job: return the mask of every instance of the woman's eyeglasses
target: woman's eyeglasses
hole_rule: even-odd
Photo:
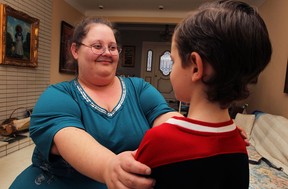
[[[91,49],[92,52],[97,55],[101,55],[105,52],[107,48],[101,44],[94,44],[90,46],[82,43],[80,41],[78,44],[82,45]],[[116,45],[112,45],[108,47],[108,50],[112,56],[115,56],[120,54],[122,50],[121,48]]]

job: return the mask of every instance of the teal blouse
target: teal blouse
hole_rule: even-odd
[[[19,175],[11,186],[11,188],[45,188],[62,189],[67,188],[71,189],[82,188],[94,188],[98,189],[107,188],[105,185],[95,181],[81,174],[74,169],[63,159],[59,156],[51,155],[50,150],[53,142],[53,138],[56,133],[63,128],[73,126],[85,130],[97,140],[101,144],[117,154],[124,151],[137,149],[144,134],[151,126],[156,118],[160,115],[174,110],[168,106],[162,95],[150,84],[139,78],[127,78],[119,77],[122,88],[122,92],[120,100],[113,110],[109,112],[96,104],[85,92],[76,79],[49,86],[46,90],[40,97],[33,110],[30,123],[30,135],[36,145],[32,159],[32,165],[30,166]],[[86,160],[89,161],[89,156]]]

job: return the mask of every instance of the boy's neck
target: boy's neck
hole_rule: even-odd
[[[190,106],[187,117],[191,119],[193,119],[201,121],[210,122],[214,123],[223,122],[227,121],[231,119],[229,115],[228,108],[226,109],[221,109],[218,103],[212,103],[205,100],[201,102],[199,101],[195,103],[190,103]]]

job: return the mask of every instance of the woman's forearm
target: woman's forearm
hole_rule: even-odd
[[[105,179],[105,171],[109,164],[109,162],[115,155],[115,154],[100,144],[90,135],[83,130],[73,127],[67,127],[57,132],[54,138],[54,142],[55,146],[50,151],[54,153],[59,153],[68,163],[78,171],[83,174],[93,179],[104,183]]]

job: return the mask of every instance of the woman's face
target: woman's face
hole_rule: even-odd
[[[92,24],[88,27],[90,28],[86,36],[81,43],[82,43],[78,49],[74,56],[78,61],[79,74],[78,77],[87,81],[92,82],[101,82],[101,80],[105,80],[109,78],[114,78],[116,71],[118,63],[119,57],[119,53],[112,55],[108,49],[113,46],[113,47],[117,46],[116,40],[113,32],[111,28],[103,24]],[[100,45],[106,49],[102,54],[94,54],[90,47],[94,45]]]

